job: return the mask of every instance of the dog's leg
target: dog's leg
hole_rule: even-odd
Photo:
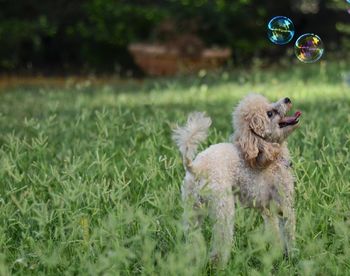
[[[204,216],[205,208],[202,203],[197,201],[192,197],[188,198],[183,199],[184,203],[184,209],[183,213],[182,218],[183,229],[186,236],[192,231],[198,229],[201,225],[203,221]]]
[[[210,203],[210,216],[214,223],[211,244],[211,250],[210,257],[212,262],[220,267],[222,267],[229,261],[233,238],[234,224],[234,213],[235,209],[234,202],[234,198],[232,194],[228,192],[221,192],[223,193],[216,194]]]
[[[283,247],[283,239],[281,235],[279,221],[278,214],[270,210],[264,210],[262,213],[263,218],[265,223],[265,231],[272,232],[274,237],[277,237],[277,240],[278,246]]]
[[[287,257],[291,255],[291,250],[293,249],[295,238],[295,218],[294,211],[290,208],[284,208],[283,214],[277,214],[276,210],[272,211],[266,209],[263,213],[263,217],[265,222],[265,228],[269,231],[273,231],[274,235],[278,238],[279,247],[283,248],[284,254]]]
[[[292,251],[294,247],[295,237],[295,213],[293,207],[293,187],[289,184],[294,182],[286,182],[284,186],[284,190],[280,191],[275,197],[275,201],[278,207],[278,221],[279,229],[281,240],[283,244],[284,254],[287,257],[291,257]]]
[[[284,246],[284,252],[287,257],[291,257],[293,248],[294,248],[295,244],[295,214],[293,209],[291,206],[287,206],[283,212],[283,216],[279,216],[279,225],[280,231]]]
[[[207,251],[206,243],[201,231],[200,227],[206,214],[207,214],[206,209],[205,203],[200,199],[202,199],[198,193],[198,184],[201,184],[189,173],[187,173],[182,186],[182,198],[183,208],[182,223],[186,246],[191,253],[189,256],[193,265],[201,267],[205,266]]]
[[[189,173],[187,173],[182,186],[182,200],[184,209],[182,218],[183,228],[184,232],[187,238],[190,232],[200,227],[202,223],[205,211],[204,204],[200,199],[198,192],[199,183],[197,183],[194,177]]]

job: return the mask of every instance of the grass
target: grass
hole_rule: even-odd
[[[94,87],[89,85],[66,88],[50,88],[22,87],[0,92],[0,275],[14,274],[21,275],[129,275],[133,274],[156,275],[197,275],[206,274],[255,275],[346,275],[350,269],[350,150],[350,88],[340,80],[347,69],[344,63],[332,64],[319,63],[312,65],[299,65],[284,71],[270,71],[262,70],[227,72],[210,76],[203,71],[198,77],[179,78],[175,80],[152,80],[119,85]],[[287,261],[268,241],[274,238],[264,232],[261,218],[255,211],[238,207],[235,225],[235,236],[231,259],[225,270],[218,271],[203,262],[202,254],[206,252],[210,238],[210,222],[206,222],[203,235],[196,232],[197,244],[186,244],[183,239],[180,221],[181,214],[180,187],[184,173],[179,154],[171,140],[171,127],[177,122],[184,122],[188,113],[194,110],[205,110],[214,119],[208,141],[203,146],[227,140],[232,132],[231,119],[232,107],[249,91],[260,92],[274,100],[288,95],[303,112],[301,127],[290,137],[289,144],[292,153],[296,179],[297,243],[299,251],[296,258]]]

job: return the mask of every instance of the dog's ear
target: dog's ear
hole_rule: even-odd
[[[264,118],[257,113],[248,113],[243,116],[244,120],[244,123],[240,124],[244,127],[242,128],[239,134],[238,141],[243,152],[245,160],[253,167],[257,166],[256,165],[256,159],[258,156],[260,149],[259,140],[259,136],[265,137],[266,122],[265,122]]]
[[[258,114],[255,114],[248,119],[249,123],[249,127],[257,134],[262,137],[265,138],[267,130],[267,123],[266,118],[261,115],[263,114]]]
[[[237,140],[242,150],[245,159],[251,167],[256,168],[265,168],[277,159],[281,149],[280,145],[277,143],[272,143],[268,142],[263,139],[266,135],[266,120],[260,116],[253,116],[249,121],[248,126],[241,130],[241,132]]]
[[[258,137],[253,134],[250,129],[246,128],[244,129],[243,129],[238,138],[238,142],[241,148],[244,155],[245,160],[253,167],[255,167],[256,159],[259,153],[258,142]]]
[[[245,159],[252,168],[265,168],[275,161],[279,155],[281,150],[281,146],[277,143],[270,143],[265,141],[261,138],[255,135],[250,131],[248,130],[243,132],[241,136],[238,139],[239,144],[243,152]]]

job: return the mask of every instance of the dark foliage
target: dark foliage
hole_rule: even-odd
[[[141,0],[78,0],[72,1],[62,0],[50,1],[18,0],[14,2],[9,0],[0,0],[0,70],[4,72],[36,72],[59,73],[84,72],[109,72],[134,70],[135,66],[127,50],[127,46],[130,42],[157,40],[157,26],[165,20],[175,20],[179,34],[190,30],[200,37],[207,46],[224,45],[232,48],[234,62],[249,62],[252,57],[275,58],[283,54],[287,47],[273,47],[266,38],[266,24],[270,18],[276,15],[285,15],[291,17],[296,27],[296,35],[306,32],[316,32],[323,38],[327,49],[340,51],[350,40],[345,38],[348,30],[349,15],[346,11],[346,2],[340,4],[334,0],[290,0],[284,1],[252,0]]]

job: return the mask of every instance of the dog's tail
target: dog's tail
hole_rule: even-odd
[[[194,112],[189,115],[186,125],[182,127],[178,127],[174,129],[172,137],[175,142],[179,148],[183,158],[183,164],[187,170],[191,171],[192,161],[196,155],[198,145],[207,138],[208,134],[208,130],[211,124],[211,119],[203,113],[199,112]]]

